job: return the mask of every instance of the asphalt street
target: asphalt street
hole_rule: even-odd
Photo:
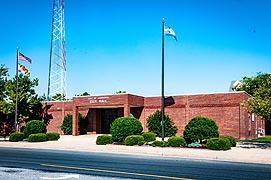
[[[271,179],[271,166],[262,164],[240,163],[204,160],[197,160],[177,158],[156,157],[146,156],[140,156],[104,153],[82,152],[68,151],[48,150],[13,148],[5,148],[1,147],[0,150],[1,157],[0,162],[0,167],[19,168],[47,171],[52,172],[71,173],[105,177],[140,179],[254,179]]]

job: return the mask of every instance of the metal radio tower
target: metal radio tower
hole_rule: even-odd
[[[49,72],[48,85],[47,100],[64,100],[66,95],[66,57],[65,36],[64,13],[64,0],[53,0],[53,8],[52,25],[51,40],[50,55]]]

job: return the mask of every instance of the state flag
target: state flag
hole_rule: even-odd
[[[171,36],[173,36],[177,42],[177,38],[175,33],[173,29],[168,26],[165,26],[164,33],[164,35]]]

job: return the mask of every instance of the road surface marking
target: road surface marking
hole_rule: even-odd
[[[75,175],[71,174],[72,175],[62,175],[59,177],[40,177],[40,179],[53,180],[60,180],[64,179],[75,178],[79,179],[79,175]]]
[[[82,170],[89,171],[103,172],[110,173],[120,174],[131,175],[139,176],[152,177],[164,179],[168,179],[183,180],[191,180],[193,179],[183,178],[169,176],[165,176],[152,174],[145,174],[129,172],[119,171],[111,170],[107,170],[91,168],[85,168],[73,166],[66,166],[50,164],[39,164],[42,166],[52,167],[68,169]]]

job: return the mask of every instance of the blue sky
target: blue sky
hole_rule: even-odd
[[[67,63],[67,97],[71,98],[76,94],[80,94],[86,91],[92,95],[113,94],[120,89],[132,94],[147,96],[159,96],[161,92],[161,18],[164,17],[166,24],[173,28],[178,38],[178,43],[171,37],[165,37],[165,95],[174,95],[223,92],[227,92],[231,81],[240,79],[244,76],[255,76],[257,72],[271,73],[271,10],[271,1],[267,0],[113,0],[65,0],[65,16]],[[31,78],[39,78],[39,86],[35,89],[40,95],[47,94],[52,12],[52,0],[0,0],[1,39],[0,48],[0,63],[9,68],[10,77],[14,77],[16,62],[16,46],[18,46],[21,52],[32,59],[32,64],[22,63],[30,70]]]

